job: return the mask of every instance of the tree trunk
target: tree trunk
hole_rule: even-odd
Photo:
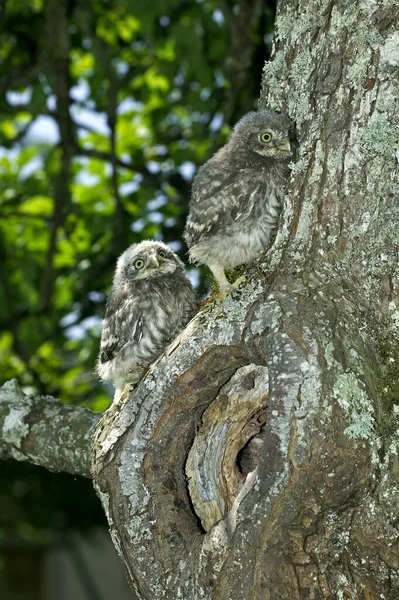
[[[398,10],[395,1],[357,2],[282,0],[279,5],[275,57],[265,68],[261,105],[286,110],[297,124],[301,148],[276,241],[264,259],[248,271],[248,284],[233,296],[202,311],[131,396],[121,412],[109,411],[103,418],[93,446],[93,468],[96,485],[108,515],[112,536],[126,565],[137,598],[237,600],[320,598],[399,598],[399,561],[396,524],[398,509],[397,479],[398,371],[396,365],[398,324],[398,198],[395,194],[399,113],[397,68],[399,60]]]
[[[112,538],[122,558],[135,598],[148,600],[391,599],[399,599],[398,504],[398,458],[399,370],[397,366],[399,322],[398,229],[399,51],[397,0],[307,0],[281,0],[278,7],[275,57],[265,68],[261,105],[285,110],[297,123],[300,147],[277,236],[272,248],[247,271],[247,284],[232,296],[206,307],[171,345],[119,411],[112,407],[101,418],[92,442],[93,479],[109,521]]]

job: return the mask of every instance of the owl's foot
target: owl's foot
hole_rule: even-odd
[[[246,282],[246,278],[244,276],[240,276],[233,284],[229,284],[224,286],[220,286],[218,297],[218,301],[220,302],[230,294],[231,294],[238,290],[240,286]]]
[[[221,302],[222,301],[229,295],[235,291],[234,285],[228,284],[228,286],[224,286],[219,288],[219,291],[217,297],[217,302]]]
[[[237,279],[232,285],[231,287],[235,290],[237,290],[242,284],[246,283],[247,280],[245,276],[241,276],[237,278]]]
[[[119,410],[127,397],[129,390],[126,386],[125,388],[117,388],[115,391],[113,401],[113,405]]]
[[[208,265],[219,287],[218,301],[222,300],[228,295],[234,291],[234,287],[229,282],[226,277],[223,266],[217,263],[216,264]]]
[[[138,382],[137,380],[133,381],[126,381],[124,388],[116,388],[113,400],[113,404],[119,411],[125,402],[130,392],[137,386]]]

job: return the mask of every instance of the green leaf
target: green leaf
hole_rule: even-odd
[[[20,211],[26,214],[41,216],[50,216],[53,211],[53,207],[54,203],[52,198],[45,196],[33,196],[28,200],[24,201],[20,206]]]

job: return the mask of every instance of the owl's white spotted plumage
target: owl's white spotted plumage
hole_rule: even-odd
[[[247,113],[236,125],[229,142],[199,169],[193,183],[189,214],[184,234],[188,247],[191,262],[208,265],[218,283],[222,294],[232,290],[223,271],[252,261],[269,243],[272,230],[276,227],[281,209],[289,174],[289,163],[293,158],[294,127],[288,116],[268,110]]]
[[[190,282],[185,273],[183,264],[177,256],[166,244],[154,241],[144,241],[139,244],[131,245],[118,259],[111,292],[107,300],[106,312],[103,324],[99,357],[97,363],[97,372],[103,381],[113,381],[115,388],[114,401],[118,402],[126,381],[139,381],[149,366],[162,352],[166,344],[185,326],[195,313],[197,303],[195,293]]]

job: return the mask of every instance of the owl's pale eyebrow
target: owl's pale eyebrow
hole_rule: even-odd
[[[135,260],[140,259],[144,260],[146,259],[146,255],[142,254],[144,255],[137,255],[133,256],[131,260],[133,261],[131,262],[137,261]]]

